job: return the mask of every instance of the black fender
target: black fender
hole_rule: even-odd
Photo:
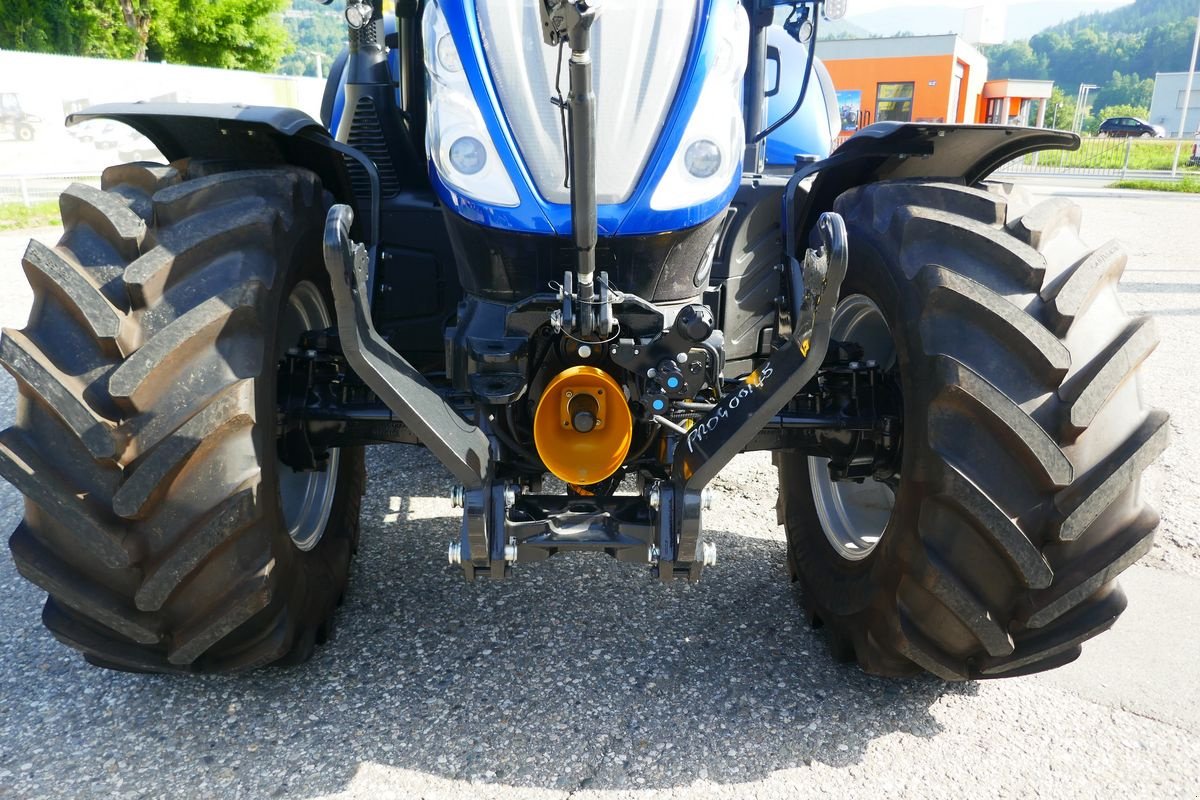
[[[802,166],[791,178],[783,195],[784,257],[797,257],[807,245],[809,232],[813,230],[821,214],[832,210],[836,198],[852,188],[883,180],[920,179],[941,179],[973,185],[981,181],[1005,163],[1033,152],[1052,149],[1078,150],[1081,138],[1073,133],[1037,128],[978,125],[921,124],[884,122],[862,129],[849,139],[827,159]],[[801,193],[801,185],[811,177],[813,182],[806,192]]]
[[[373,162],[358,150],[336,141],[325,128],[302,111],[289,108],[232,104],[148,102],[101,104],[70,115],[65,119],[67,127],[92,119],[108,119],[126,124],[150,140],[168,161],[190,158],[234,160],[263,165],[286,164],[310,169],[320,177],[324,186],[339,202],[352,207],[361,227],[356,226],[356,237],[372,245],[379,241],[380,184],[377,170]],[[353,160],[365,171],[370,183],[370,207],[364,207],[366,198],[356,198],[347,159]]]

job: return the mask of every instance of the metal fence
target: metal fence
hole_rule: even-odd
[[[97,174],[58,173],[56,174],[21,175],[0,175],[0,204],[20,204],[26,207],[30,207],[49,201],[56,201],[60,193],[72,183],[82,183],[99,187],[101,177]]]
[[[1188,164],[1192,156],[1194,140],[1090,137],[1083,139],[1077,151],[1058,150],[1044,151],[1015,159],[999,169],[1006,174],[1072,175],[1084,177],[1120,178],[1145,176],[1160,177],[1170,176],[1174,166],[1176,153],[1182,145],[1179,161],[1179,172],[1196,170]]]

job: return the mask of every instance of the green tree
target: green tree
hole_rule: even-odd
[[[146,60],[148,44],[152,23],[165,17],[169,18],[170,10],[165,0],[118,0],[122,21],[126,29],[131,34],[136,45],[134,60],[141,61]]]
[[[347,46],[347,32],[342,16],[315,0],[293,0],[291,9],[283,14],[283,23],[293,47],[290,53],[284,56],[278,69],[282,74],[297,75],[316,75],[316,54],[320,53],[326,75],[335,57]]]
[[[174,11],[151,29],[151,47],[163,60],[202,66],[263,71],[273,71],[289,48],[289,41],[280,16],[288,0],[170,0],[175,6]],[[168,6],[165,0],[154,0]]]
[[[1073,122],[1077,106],[1076,97],[1067,95],[1060,87],[1056,86],[1052,89],[1052,94],[1047,104],[1047,113],[1045,119],[1046,127],[1062,130],[1070,130]]]
[[[121,12],[110,3],[99,0],[75,0],[72,9],[75,23],[79,31],[80,44],[74,51],[57,51],[62,52],[74,52],[83,56],[119,59],[135,59],[141,51],[143,61],[145,43],[138,34],[136,20],[132,29],[126,22]]]
[[[290,0],[0,0],[0,48],[124,59],[159,60],[214,67],[272,71],[291,48],[281,15]]]
[[[1141,53],[1141,58],[1135,65],[1136,71],[1143,75],[1153,75],[1159,72],[1181,72],[1188,68],[1193,39],[1197,23],[1194,4],[1189,14],[1182,15],[1174,21],[1147,29],[1144,40],[1144,48]]]
[[[1191,17],[1194,24],[1197,5],[1194,0],[1136,0],[1135,2],[1106,12],[1098,12],[1081,16],[1053,27],[1051,31],[1069,35],[1085,28],[1091,28],[1112,33],[1117,33],[1150,28],[1168,24]]]
[[[1151,79],[1141,80],[1139,74],[1123,75],[1115,70],[1112,74],[1112,80],[1095,95],[1095,106],[1100,107],[1121,105],[1148,108],[1152,100],[1155,82]]]
[[[5,49],[32,52],[72,52],[79,48],[80,32],[78,23],[69,4],[42,0],[4,0],[0,5],[0,49]]]
[[[1102,108],[1094,115],[1094,120],[1097,128],[1102,121],[1115,117],[1133,117],[1145,120],[1149,115],[1149,110],[1148,106],[1139,106],[1123,104],[1100,107]]]
[[[1048,73],[1046,59],[1033,50],[1029,42],[1021,41],[985,47],[984,51],[989,60],[989,74],[997,77],[1030,80],[1044,80],[1048,78]]]

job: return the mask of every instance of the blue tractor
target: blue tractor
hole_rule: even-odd
[[[447,557],[467,580],[503,580],[561,552],[603,552],[662,581],[698,580],[719,558],[704,526],[714,476],[739,452],[772,450],[779,475],[778,521],[787,529],[787,562],[809,620],[827,630],[834,654],[883,676],[931,672],[946,679],[1024,674],[1069,662],[1126,607],[1114,577],[1149,549],[1158,517],[1139,497],[1139,474],[1166,444],[1166,415],[1142,404],[1137,368],[1157,343],[1151,323],[1123,312],[1115,290],[1127,257],[1115,243],[1091,250],[1079,239],[1079,209],[1057,198],[1030,208],[1016,189],[986,180],[999,165],[1041,149],[1078,147],[1069,133],[1004,127],[888,123],[867,127],[830,153],[840,126],[831,81],[814,54],[821,21],[845,10],[832,0],[401,0],[387,9],[352,0],[344,8],[349,43],[329,82],[322,124],[294,109],[153,103],[95,106],[67,120],[115,119],[153,140],[168,162],[111,166],[98,188],[73,184],[60,198],[65,234],[54,248],[33,241],[22,262],[37,297],[27,327],[4,333],[0,358],[20,384],[16,423],[0,436],[0,473],[27,496],[25,516],[9,542],[20,573],[49,592],[42,619],[55,636],[99,666],[149,672],[220,672],[303,660],[328,636],[358,542],[365,445],[423,445],[452,473],[462,524]]]

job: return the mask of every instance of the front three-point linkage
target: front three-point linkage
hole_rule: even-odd
[[[806,250],[802,261],[787,253],[784,272],[790,311],[791,333],[783,345],[739,386],[726,391],[721,401],[673,444],[671,479],[660,484],[660,515],[670,523],[659,525],[661,559],[660,573],[665,581],[676,574],[696,579],[704,566],[703,547],[699,537],[698,513],[704,488],[733,457],[749,447],[755,438],[815,376],[824,362],[829,343],[834,310],[848,265],[848,249],[845,225],[838,213],[821,214],[816,231],[820,246]]]
[[[755,438],[764,428],[780,424],[781,412],[813,379],[826,360],[833,310],[848,263],[844,224],[835,213],[822,216],[819,228],[821,245],[805,252],[803,260],[788,259],[786,288],[790,299],[791,335],[759,369],[740,385],[726,388],[723,397],[690,427],[666,427],[662,443],[665,460],[660,479],[649,480],[641,497],[550,496],[538,494],[516,484],[494,486],[487,495],[478,491],[460,492],[455,501],[467,506],[462,540],[451,547],[450,561],[462,565],[469,578],[477,577],[480,565],[467,562],[467,552],[474,552],[471,540],[490,543],[492,561],[483,572],[496,579],[509,573],[512,563],[538,561],[562,551],[600,551],[624,561],[651,564],[653,574],[666,582],[680,576],[695,580],[716,560],[713,546],[701,540],[703,511],[712,503],[707,484],[737,453],[754,448]],[[645,345],[633,345],[629,354],[634,359],[646,354]],[[847,378],[854,385],[861,370],[853,369]],[[810,420],[809,426],[827,426],[827,419]]]
[[[563,281],[564,308],[556,325],[584,339],[611,337],[615,322],[612,312],[612,298],[605,273],[601,273],[597,282],[595,270],[598,235],[596,100],[593,87],[593,63],[591,53],[591,30],[597,15],[596,5],[585,0],[542,0],[539,4],[545,45],[558,48],[568,47],[571,53],[568,60],[569,94],[566,105],[568,137],[564,143],[570,192],[573,243],[576,255],[576,271],[573,277],[567,272]]]

